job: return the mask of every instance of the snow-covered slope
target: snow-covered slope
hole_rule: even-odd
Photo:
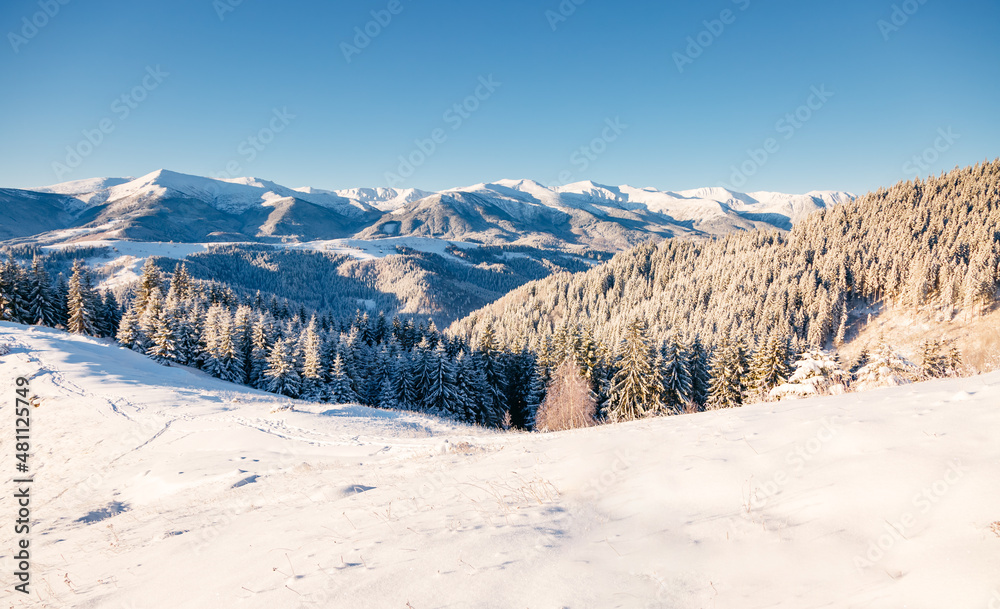
[[[22,598],[5,578],[4,597],[19,607],[290,607],[652,607],[689,608],[990,607],[999,597],[1000,446],[994,439],[1000,424],[1000,374],[546,435],[493,434],[424,417],[349,406],[294,404],[295,410],[277,410],[289,401],[219,382],[184,368],[167,368],[116,346],[58,332],[0,323],[0,342],[13,350],[0,358],[0,388],[11,396],[16,375],[28,376],[40,402],[32,410],[32,595]],[[12,574],[13,528],[0,531],[0,569]],[[10,442],[4,440],[3,468],[14,472]]]

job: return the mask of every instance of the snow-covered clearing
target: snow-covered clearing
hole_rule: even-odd
[[[217,608],[652,607],[675,608],[941,607],[987,609],[1000,603],[1000,452],[1000,374],[551,434],[495,434],[418,415],[295,402],[293,411],[276,410],[289,401],[218,381],[186,368],[164,367],[115,345],[49,330],[1,323],[0,342],[13,350],[0,358],[4,485],[0,546],[4,607]],[[41,403],[32,412],[31,600],[13,591],[13,426],[14,378],[27,375]]]

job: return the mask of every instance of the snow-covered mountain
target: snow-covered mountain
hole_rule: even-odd
[[[802,195],[762,192],[746,194],[718,188],[673,192],[627,186],[611,187],[584,181],[552,189],[532,180],[502,180],[448,190],[409,203],[394,210],[361,234],[369,239],[389,235],[415,235],[488,242],[520,243],[534,245],[582,244],[601,249],[616,250],[657,237],[712,235],[757,228],[790,229],[793,224],[812,212],[854,198],[850,193],[833,191],[813,192]]]
[[[31,594],[24,607],[270,608],[275,607],[664,607],[694,609],[710,607],[995,607],[999,599],[1000,447],[993,432],[1000,424],[1000,373],[807,400],[767,404],[548,434],[499,434],[416,413],[294,401],[220,381],[187,367],[166,367],[118,345],[59,331],[0,322],[0,389],[13,396],[17,376],[27,377],[38,407],[31,409]],[[17,546],[13,527],[3,527],[0,543],[6,553]],[[22,597],[7,583],[4,598]],[[12,553],[0,560],[13,572]]]
[[[433,193],[413,189],[365,188],[331,191],[308,187],[290,188],[259,178],[215,179],[159,170],[138,178],[93,178],[33,189],[0,191],[0,215],[9,207],[48,206],[43,214],[22,228],[9,227],[0,240],[49,233],[42,240],[117,238],[167,241],[278,240],[294,241],[354,237],[366,239],[412,236],[494,243],[512,243],[558,247],[581,246],[615,251],[655,237],[715,235],[756,228],[788,229],[808,213],[851,199],[850,193],[828,191],[794,195],[765,192],[745,194],[714,188],[675,192],[583,182],[551,188],[530,180],[503,180]]]

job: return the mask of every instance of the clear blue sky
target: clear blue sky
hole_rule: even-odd
[[[418,150],[414,140],[440,136],[436,148],[400,185],[438,189],[506,178],[531,178],[547,183],[584,180],[676,190],[733,183],[732,166],[746,164],[753,174],[740,189],[797,192],[819,189],[865,191],[906,178],[908,172],[933,173],[1000,155],[1000,4],[992,0],[912,0],[629,2],[563,0],[565,20],[560,20],[560,0],[508,0],[504,2],[401,0],[387,25],[375,27],[371,11],[386,11],[390,0],[344,2],[239,0],[174,0],[163,2],[48,0],[50,18],[37,0],[7,0],[0,5],[0,122],[0,187],[29,187],[88,177],[141,175],[159,168],[215,176],[229,169],[288,185],[333,188],[388,185],[387,172],[399,173],[399,158]],[[795,127],[778,121],[807,102],[814,86],[834,93]],[[347,62],[344,49],[366,25],[378,34]],[[680,71],[677,59],[699,35],[711,45]],[[102,127],[110,131],[92,148],[81,133]],[[728,9],[728,24],[717,34],[702,31]],[[605,135],[618,137],[592,147],[589,159],[577,151]],[[450,109],[464,101],[474,110],[464,117]],[[896,15],[897,29],[890,29],[894,4],[913,13]],[[500,84],[491,94],[478,80],[491,77]],[[287,109],[295,118],[271,121],[275,111]],[[605,126],[616,118],[627,127],[619,134]],[[749,155],[772,138],[771,153]],[[67,154],[67,145],[85,153],[78,160]],[[249,142],[264,129],[265,146]],[[145,77],[157,67],[167,76]],[[41,24],[34,32],[23,19]]]

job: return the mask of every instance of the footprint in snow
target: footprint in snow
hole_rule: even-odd
[[[256,482],[260,476],[255,474],[244,478],[233,484],[231,488],[238,488],[246,485],[251,484]]]
[[[341,490],[342,496],[346,497],[365,492],[373,489],[376,487],[372,487],[356,484],[350,485]]]

